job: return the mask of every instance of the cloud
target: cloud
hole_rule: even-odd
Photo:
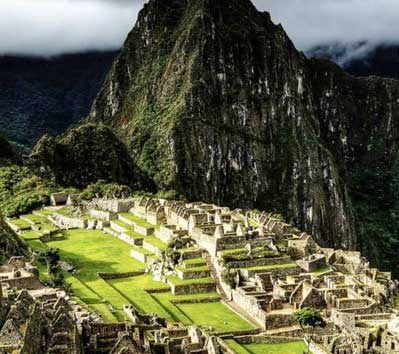
[[[0,54],[56,55],[61,53],[93,50],[118,49],[135,22],[139,10],[146,0],[0,0]],[[299,49],[306,51],[315,46],[338,43],[348,47],[347,56],[358,55],[381,43],[399,43],[399,29],[397,22],[399,15],[399,0],[253,0],[259,9],[271,12],[274,21],[282,24]],[[368,44],[359,51],[359,42]],[[357,53],[350,48],[356,48]]]
[[[399,0],[255,0],[258,9],[270,11],[274,22],[281,23],[297,47],[305,51],[322,44],[331,44],[338,43],[351,46],[355,43],[368,42],[369,47],[379,44],[399,43],[399,28],[397,24],[399,17]]]
[[[0,54],[15,54],[49,56],[63,53],[95,50],[116,49],[120,47],[135,22],[138,12],[144,1],[112,0],[0,0]]]

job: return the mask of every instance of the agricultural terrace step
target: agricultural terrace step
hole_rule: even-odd
[[[252,267],[246,268],[242,268],[238,269],[242,277],[246,280],[253,277],[257,274],[266,272],[271,273],[275,276],[283,276],[296,275],[300,274],[301,270],[295,263],[288,263],[286,264],[282,264],[267,266]]]
[[[206,261],[202,258],[190,258],[192,259],[187,259],[182,262],[182,267],[186,269],[203,266],[206,265]]]
[[[49,223],[49,220],[45,217],[32,214],[28,215],[24,215],[20,216],[20,219],[25,221],[32,225],[37,224],[45,223]]]
[[[272,266],[276,265],[292,263],[291,257],[287,256],[283,256],[285,257],[268,258],[264,258],[250,259],[250,258],[237,261],[228,261],[225,265],[229,268],[250,268],[268,266]]]
[[[175,269],[179,278],[182,279],[192,279],[205,278],[209,278],[211,274],[210,268],[207,266],[204,266],[200,267],[193,268],[185,269],[187,268],[176,267]]]
[[[131,225],[127,224],[124,222],[120,220],[112,220],[110,223],[112,229],[113,229],[118,232],[122,232],[133,231],[133,229]]]
[[[149,264],[151,262],[149,261],[154,261],[158,259],[158,257],[153,253],[143,248],[144,247],[133,246],[133,247],[130,253],[131,257],[145,264]]]
[[[259,238],[255,239],[247,240],[244,241],[232,243],[222,243],[218,245],[218,251],[231,250],[231,249],[244,248],[247,244],[251,244],[253,248],[254,247],[260,247],[265,245],[266,243],[266,238]]]
[[[31,224],[24,220],[20,219],[7,219],[7,222],[11,228],[15,231],[19,231],[18,232],[31,229]]]
[[[190,279],[184,280],[180,279],[177,277],[169,277],[167,281],[170,286],[171,286],[171,290],[173,295],[182,295],[202,293],[216,292],[216,284],[213,279],[209,277],[207,278]]]
[[[180,249],[178,250],[182,256],[182,260],[187,260],[191,259],[200,258],[202,255],[202,250],[200,249],[186,248],[188,249]]]
[[[168,246],[160,240],[154,236],[150,235],[152,236],[148,236],[143,239],[143,248],[159,256],[164,252],[166,251]]]
[[[121,213],[119,214],[118,215],[118,219],[134,227],[135,231],[146,236],[154,233],[154,230],[156,226],[152,225],[145,220],[136,216],[131,213]]]

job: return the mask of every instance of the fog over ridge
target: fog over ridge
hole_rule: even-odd
[[[0,13],[0,54],[17,54],[46,56],[83,51],[115,49],[120,47],[134,23],[138,12],[145,2],[144,0],[1,0]],[[399,28],[396,23],[399,18],[399,1],[394,0],[256,0],[254,2],[258,9],[270,12],[275,23],[281,23],[298,48],[305,51],[319,45],[339,45],[346,47],[344,60],[365,55],[376,46],[383,43],[399,43]]]

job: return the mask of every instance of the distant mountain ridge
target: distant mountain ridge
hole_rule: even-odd
[[[307,53],[309,56],[319,58],[331,60],[339,64],[349,73],[355,76],[377,76],[391,78],[399,78],[399,45],[389,44],[375,46],[370,50],[367,43],[360,43],[348,47],[341,44],[329,45],[331,46],[324,45],[316,47],[311,50]]]
[[[84,116],[88,114],[91,105],[117,53],[115,50],[110,52],[99,52],[71,54],[52,58],[37,58],[4,56],[0,57],[0,131],[16,144],[30,149],[43,134],[57,135],[64,132],[70,125],[76,123]]]

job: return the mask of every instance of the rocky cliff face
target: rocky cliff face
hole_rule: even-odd
[[[93,106],[89,121],[109,125],[127,145],[131,155],[142,169],[149,174],[160,188],[173,189],[192,200],[203,200],[237,207],[258,208],[280,212],[314,235],[321,244],[337,247],[372,249],[368,231],[360,232],[358,223],[369,214],[361,208],[390,193],[386,188],[370,191],[375,177],[384,185],[382,171],[392,177],[397,155],[396,143],[399,102],[399,85],[397,81],[378,79],[354,79],[329,62],[309,60],[296,49],[280,25],[273,24],[268,13],[259,13],[249,0],[177,0],[169,1],[151,0],[142,11]]]

